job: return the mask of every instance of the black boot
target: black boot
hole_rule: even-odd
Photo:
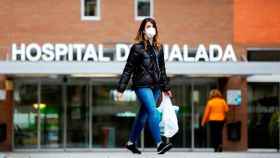
[[[136,145],[134,144],[127,145],[126,143],[126,148],[132,152],[134,154],[141,154],[141,151],[137,149]]]
[[[218,147],[218,152],[223,152],[223,149],[221,145]]]
[[[172,143],[163,143],[163,142],[158,146],[157,150],[158,154],[163,154],[168,151],[173,147]]]

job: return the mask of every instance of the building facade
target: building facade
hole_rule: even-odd
[[[158,24],[161,43],[166,44],[166,62],[168,75],[171,79],[171,88],[175,96],[174,102],[181,107],[178,116],[180,131],[171,139],[177,150],[210,150],[209,133],[209,127],[200,127],[200,123],[209,92],[213,88],[220,89],[228,102],[234,97],[239,96],[240,102],[230,104],[230,111],[227,115],[227,124],[240,122],[232,131],[225,125],[223,142],[225,150],[234,151],[244,151],[256,149],[278,151],[280,144],[279,130],[280,86],[279,67],[280,55],[280,2],[276,0],[263,1],[259,0],[171,0],[60,0],[37,1],[33,0],[19,1],[1,0],[0,4],[1,8],[0,15],[1,22],[0,37],[0,90],[0,121],[3,125],[3,140],[0,144],[1,151],[60,150],[118,150],[123,147],[126,141],[136,113],[139,107],[134,93],[128,89],[122,101],[115,99],[116,85],[125,62],[116,61],[118,49],[117,45],[122,46],[132,44],[141,20],[146,17],[154,17]],[[201,45],[206,46],[205,50],[209,54],[211,43],[220,46],[224,53],[228,44],[233,47],[236,61],[218,62],[207,61],[193,62],[182,61],[179,54],[183,54],[186,43],[189,56],[195,56]],[[89,45],[94,46],[98,62],[88,60],[83,62],[84,56],[79,59],[79,47],[82,55],[86,53]],[[143,148],[155,147],[146,128],[139,139],[139,145]],[[53,60],[43,61],[41,46],[46,45],[54,52]],[[69,52],[73,53],[72,60],[66,57]],[[125,47],[118,52],[123,53],[130,48]],[[62,54],[57,57],[58,51]]]

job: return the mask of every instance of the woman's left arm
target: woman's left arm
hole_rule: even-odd
[[[204,111],[204,113],[201,124],[202,127],[208,122],[210,113],[210,106],[209,102],[208,102]]]

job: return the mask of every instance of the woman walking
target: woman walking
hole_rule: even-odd
[[[209,99],[207,103],[202,121],[201,125],[203,126],[208,122],[210,126],[211,145],[214,147],[215,152],[222,152],[222,146],[223,132],[223,128],[225,120],[225,115],[228,110],[229,110],[228,106],[222,96],[220,91],[216,89],[214,89],[210,91]]]
[[[172,148],[172,143],[166,143],[161,140],[160,131],[159,125],[160,119],[159,113],[156,108],[156,104],[161,94],[161,91],[163,91],[165,95],[171,96],[172,94],[168,85],[168,79],[166,74],[163,50],[162,46],[159,41],[159,35],[157,26],[155,20],[151,18],[145,18],[141,23],[139,28],[135,40],[137,41],[132,46],[125,66],[122,74],[118,83],[118,96],[120,98],[126,87],[132,75],[132,89],[134,90],[141,105],[137,117],[135,118],[133,126],[127,143],[125,147],[133,153],[141,154],[137,147],[137,140],[146,122],[146,120],[152,136],[157,147],[158,154],[163,154]]]

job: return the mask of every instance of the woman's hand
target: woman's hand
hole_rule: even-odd
[[[117,92],[117,100],[120,101],[123,95],[123,93],[119,92]]]
[[[173,96],[171,90],[164,92],[164,94],[170,97],[172,97]]]
[[[201,127],[204,127],[205,125],[205,123],[203,122],[201,122]]]

